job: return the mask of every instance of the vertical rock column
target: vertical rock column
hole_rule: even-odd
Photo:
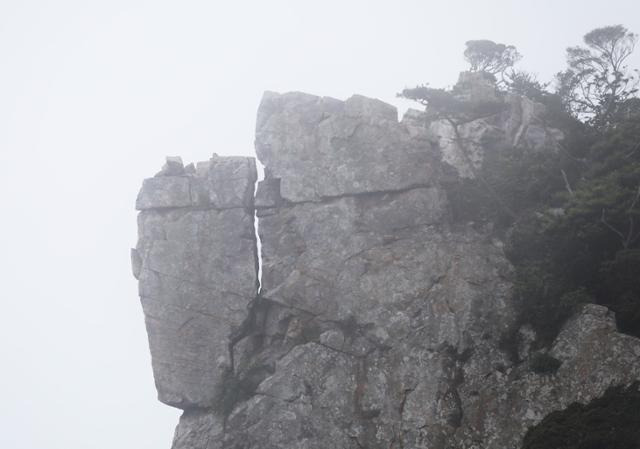
[[[149,340],[154,375],[160,401],[182,409],[214,407],[222,379],[234,369],[230,347],[235,334],[239,332],[248,315],[248,307],[255,298],[257,290],[257,250],[254,225],[253,192],[257,176],[254,159],[242,157],[219,157],[215,155],[210,161],[184,168],[179,158],[168,158],[163,170],[154,177],[145,180],[137,199],[139,240],[132,254],[133,271],[139,282],[139,289]]]

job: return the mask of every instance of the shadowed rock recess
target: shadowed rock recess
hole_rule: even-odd
[[[507,96],[502,111],[461,125],[457,133],[473,141],[473,146],[461,144],[446,121],[427,122],[423,113],[410,110],[399,123],[395,107],[357,95],[344,101],[298,93],[265,93],[257,117],[256,152],[266,171],[254,197],[255,161],[250,158],[214,156],[209,162],[184,167],[179,159],[171,157],[158,175],[145,180],[137,201],[139,241],[131,256],[144,312],[159,400],[184,410],[175,434],[173,449],[378,448],[519,448],[526,431],[550,413],[575,402],[586,403],[603,395],[607,388],[640,380],[640,340],[617,332],[613,315],[602,306],[584,306],[565,326],[545,356],[557,363],[548,373],[530,368],[535,355],[523,347],[517,364],[499,342],[516,324],[513,269],[503,252],[503,243],[491,223],[453,221],[450,190],[462,179],[473,178],[491,152],[513,147],[525,151],[555,151],[563,133],[545,127],[539,116],[543,107],[518,96]],[[262,257],[259,295],[257,249],[254,221],[257,215]]]

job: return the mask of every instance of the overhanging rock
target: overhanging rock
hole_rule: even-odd
[[[253,191],[256,179],[255,161],[251,158],[226,158],[214,156],[209,162],[200,164],[197,169],[184,169],[180,163],[169,170],[171,160],[156,177],[145,180],[137,200],[139,241],[133,253],[134,273],[139,278],[139,292],[145,316],[155,380],[160,401],[181,408],[210,407],[214,404],[220,380],[233,368],[229,347],[234,334],[239,331],[247,316],[248,305],[255,299],[257,291],[257,259],[253,207]]]

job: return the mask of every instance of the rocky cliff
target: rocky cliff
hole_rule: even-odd
[[[500,110],[458,125],[444,119],[428,120],[423,112],[409,111],[400,122],[395,107],[358,95],[344,101],[298,93],[265,93],[257,115],[256,150],[266,175],[258,184],[254,159],[214,156],[210,161],[184,167],[179,159],[169,158],[160,173],[144,182],[137,201],[139,242],[131,254],[147,328],[159,400],[184,410],[175,434],[173,449],[378,448],[518,448],[526,431],[552,412],[602,396],[609,386],[626,385],[640,378],[640,339],[618,333],[613,316],[604,306],[588,305],[578,311],[546,351],[531,351],[529,343],[536,337],[528,326],[518,328],[513,269],[504,252],[503,236],[489,220],[460,220],[452,203],[462,180],[476,178],[488,162],[505,151],[556,152],[563,133],[544,124],[541,105],[514,95],[495,97]],[[516,358],[505,348],[504,337],[519,334]],[[535,369],[542,360],[553,360],[553,369]]]

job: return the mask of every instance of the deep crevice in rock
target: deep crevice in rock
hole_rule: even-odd
[[[256,260],[257,280],[258,284],[257,289],[257,295],[260,295],[262,287],[262,245],[259,233],[259,224],[258,209],[255,204],[255,202],[257,195],[259,183],[265,178],[265,168],[261,162],[256,158],[256,167],[258,174],[254,187],[253,196],[253,207],[254,227],[256,250]]]
[[[337,195],[325,196],[320,196],[315,199],[292,201],[282,198],[280,198],[281,203],[277,206],[269,207],[257,207],[256,209],[261,212],[265,212],[272,209],[287,208],[307,204],[324,204],[333,202],[345,198],[373,198],[386,195],[395,195],[404,193],[418,189],[425,189],[437,187],[437,184],[425,183],[418,184],[412,184],[402,188],[385,190],[376,190],[357,192],[349,192]]]

